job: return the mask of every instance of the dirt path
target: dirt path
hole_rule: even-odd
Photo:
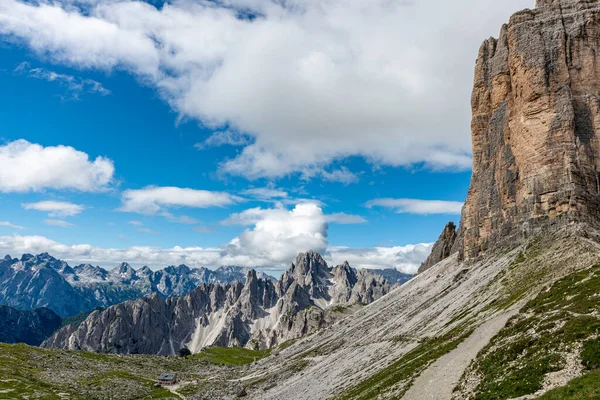
[[[185,396],[181,395],[178,391],[178,390],[182,385],[182,383],[178,383],[174,385],[164,386],[163,387],[167,389],[172,393],[177,396],[181,399],[185,399]]]
[[[465,370],[476,356],[480,350],[488,344],[492,337],[496,335],[504,326],[510,317],[516,314],[518,310],[514,310],[493,318],[482,325],[474,331],[472,335],[463,342],[454,350],[440,358],[423,372],[415,381],[412,386],[402,399],[405,400],[447,400],[451,399],[453,390]]]

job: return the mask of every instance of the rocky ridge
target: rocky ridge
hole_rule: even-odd
[[[47,307],[63,317],[71,316],[97,308],[103,308],[128,300],[132,300],[155,293],[164,298],[171,296],[182,296],[204,283],[229,283],[238,280],[245,281],[247,268],[228,266],[221,267],[214,271],[204,268],[189,268],[185,265],[171,266],[155,272],[146,266],[135,271],[129,264],[124,263],[109,271],[97,266],[86,264],[71,267],[65,262],[44,253],[37,255],[25,254],[19,259],[8,256],[0,260],[0,303],[21,310],[28,310],[43,307]],[[263,279],[274,279],[264,274],[260,274]]]
[[[380,276],[365,270],[358,271],[345,264],[331,269],[318,253],[308,252],[299,254],[295,262],[276,282],[258,277],[256,272],[252,270],[247,273],[245,284],[239,281],[225,284],[211,283],[202,285],[184,296],[171,297],[164,299],[157,294],[144,298],[115,305],[105,310],[92,312],[86,320],[77,327],[69,326],[59,331],[45,342],[43,346],[85,350],[109,353],[134,354],[139,353],[173,355],[185,346],[195,353],[209,346],[235,346],[255,348],[270,348],[289,340],[296,339],[329,325],[336,319],[336,313],[343,313],[343,307],[373,302],[391,291],[392,285]]]
[[[452,254],[452,249],[456,240],[457,233],[455,224],[453,222],[449,222],[445,227],[442,233],[434,245],[430,254],[427,259],[423,262],[419,268],[418,273],[422,273],[434,265],[448,257]]]
[[[0,342],[7,343],[23,343],[36,346],[41,344],[43,341],[61,327],[62,319],[52,311],[46,308],[40,308],[29,311],[22,311],[4,306],[0,306]]]

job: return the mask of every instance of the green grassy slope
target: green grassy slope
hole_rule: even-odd
[[[535,393],[543,388],[545,378],[548,373],[560,371],[567,367],[566,354],[576,353],[584,367],[590,369],[598,368],[600,361],[600,344],[597,339],[600,334],[600,295],[600,264],[589,269],[574,273],[560,280],[542,292],[522,308],[519,315],[513,318],[478,356],[473,366],[474,373],[480,376],[481,380],[475,391],[475,400],[503,400]],[[593,381],[593,374],[582,382]]]
[[[20,344],[19,345],[0,344],[0,399],[45,399],[50,400],[66,398],[75,400],[136,399],[163,399],[180,398],[167,390],[155,386],[157,376],[164,372],[175,372],[186,381],[198,383],[186,387],[186,393],[193,394],[194,390],[211,390],[217,393],[227,389],[223,382],[239,377],[239,366],[251,363],[268,355],[268,351],[255,351],[238,348],[209,348],[199,354],[187,358],[144,355],[115,355],[99,354],[87,352],[37,348]]]

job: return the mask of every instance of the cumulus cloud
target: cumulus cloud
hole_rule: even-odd
[[[223,132],[201,145],[237,144],[245,146],[238,156],[222,163],[221,172],[253,178],[275,178],[298,172],[304,174],[323,170],[322,178],[352,180],[352,171],[331,171],[332,162],[350,156],[361,156],[375,164],[398,166],[422,165],[434,169],[470,169],[469,102],[473,65],[480,43],[486,37],[497,34],[502,23],[516,10],[533,6],[533,0],[479,0],[391,2],[387,0],[278,1],[230,0],[223,2],[176,1],[157,7],[145,2],[126,0],[103,2],[30,2],[6,0],[0,3],[0,36],[24,45],[55,62],[79,68],[128,71],[153,88],[183,117],[196,118],[209,127],[230,129],[250,137],[248,143]]]
[[[248,229],[231,241],[227,247],[227,253],[246,265],[252,262],[260,262],[256,265],[273,264],[284,264],[293,259],[300,249],[311,249],[318,252],[324,252],[327,247],[327,223],[326,218],[321,209],[316,204],[299,204],[291,210],[284,208],[278,208],[266,210],[260,209],[255,209],[236,215],[240,222],[252,220],[254,225],[252,229]]]
[[[65,228],[69,228],[74,226],[74,224],[68,222],[63,220],[53,219],[47,219],[44,221],[47,225]]]
[[[8,221],[0,221],[0,227],[5,227],[22,230],[25,229],[23,226],[16,225]]]
[[[53,201],[41,201],[34,203],[23,203],[22,207],[27,210],[35,210],[39,211],[48,212],[50,217],[67,217],[76,215],[81,213],[85,208],[84,206],[67,202]]]
[[[366,206],[370,208],[375,207],[381,207],[393,209],[396,213],[403,213],[424,215],[439,214],[461,214],[463,202],[450,201],[432,200],[408,199],[402,199],[383,198],[372,200],[366,203]]]
[[[424,261],[431,251],[433,244],[418,244],[416,245],[390,247],[381,247],[364,249],[360,249],[344,247],[330,247],[327,254],[326,260],[334,265],[338,265],[347,260],[354,268],[383,269],[394,268],[406,273],[412,274],[416,273],[420,264]]]
[[[102,157],[98,157],[92,162],[87,154],[67,146],[54,146],[44,147],[38,144],[33,144],[25,140],[17,140],[0,146],[0,193],[41,191],[47,189],[67,189],[85,192],[95,192],[107,189],[113,179],[114,167],[112,160]],[[0,5],[0,15],[2,12],[2,5]]]
[[[290,211],[281,203],[276,203],[274,208],[270,209],[266,209],[259,207],[248,209],[238,213],[234,213],[220,223],[223,225],[231,225],[248,226],[255,225],[265,220],[273,217],[285,219],[285,216],[292,215],[296,212],[306,211],[308,210],[312,211],[310,217],[319,219],[326,223],[351,224],[359,224],[367,222],[363,217],[346,213],[324,214],[319,204],[315,202],[303,202],[296,205],[294,210]]]
[[[194,224],[199,222],[191,217],[183,216],[173,216],[168,209],[182,207],[197,208],[224,207],[235,203],[241,200],[239,197],[223,192],[217,192],[175,187],[160,187],[150,186],[145,188],[137,190],[127,190],[122,193],[122,204],[119,211],[136,213],[150,215],[161,215],[166,217],[175,222]]]
[[[82,93],[97,94],[104,96],[109,95],[111,92],[103,86],[100,82],[90,79],[84,79],[66,74],[62,74],[43,68],[32,68],[28,62],[23,62],[16,67],[14,72],[21,74],[27,74],[29,77],[57,83],[67,90],[68,95],[62,97],[66,100],[79,100]]]

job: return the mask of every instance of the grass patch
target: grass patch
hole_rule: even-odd
[[[200,360],[216,364],[231,365],[239,366],[249,364],[253,362],[269,356],[272,350],[253,350],[242,348],[209,347],[198,353],[188,358],[195,360]]]
[[[582,345],[581,356],[582,363],[587,370],[594,370],[600,368],[600,342],[599,338],[594,340],[587,341]]]
[[[343,306],[339,305],[331,308],[330,309],[331,312],[342,313],[344,313],[347,309],[348,311],[348,307]]]
[[[195,383],[191,384],[186,384],[180,387],[177,391],[179,393],[185,396],[191,396],[200,392],[206,389],[206,383]]]
[[[309,365],[309,361],[307,360],[303,360],[303,359],[295,362],[291,365],[290,370],[295,373],[301,372],[303,370]]]
[[[567,384],[566,386],[552,390],[539,397],[538,400],[595,400],[600,399],[600,371],[594,371],[572,381]]]
[[[268,352],[255,352],[244,349],[224,349],[212,348],[195,359],[189,358],[146,355],[112,355],[87,352],[37,348],[21,344],[12,345],[0,343],[0,374],[3,378],[0,382],[0,399],[30,399],[59,400],[66,398],[73,400],[104,400],[113,399],[128,400],[151,399],[172,399],[177,397],[166,389],[154,386],[160,373],[175,372],[185,379],[208,385],[206,389],[223,397],[234,394],[223,383],[240,370],[234,367],[251,362],[256,358],[265,356]]]
[[[290,340],[289,340],[280,344],[280,345],[276,348],[281,351],[290,347],[298,341],[298,339],[292,339]]]
[[[595,316],[600,310],[600,298],[597,294],[600,283],[600,266],[596,265],[590,269],[574,273],[560,280],[525,305],[518,316],[511,319],[506,325],[479,354],[475,364],[475,370],[482,378],[476,391],[475,400],[503,400],[535,393],[542,388],[544,379],[548,373],[561,370],[564,363],[562,354],[571,350],[574,345],[583,343],[582,358],[584,365],[594,368],[600,363],[600,343],[595,339],[600,333],[600,320]]]

